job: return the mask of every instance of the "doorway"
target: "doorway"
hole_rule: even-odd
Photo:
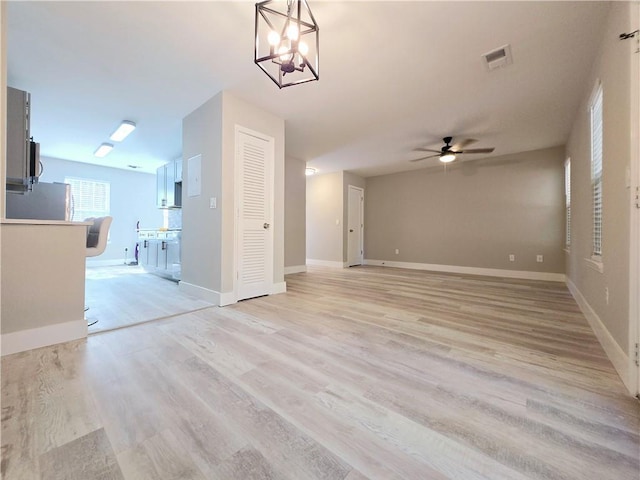
[[[274,205],[273,194],[275,142],[272,138],[236,125],[236,175],[235,182],[237,194],[236,261],[236,301],[272,293],[273,279],[273,231],[272,222]]]
[[[632,384],[632,391],[640,398],[640,288],[640,133],[640,34],[636,34],[632,40],[631,57],[631,106],[632,110],[631,121],[631,159],[630,163],[631,183],[631,210],[630,227],[631,231],[630,246],[630,309],[629,315],[630,325],[629,365],[630,371],[629,378]],[[636,26],[640,19],[640,4],[635,4],[631,13],[631,24]]]
[[[362,265],[364,263],[363,258],[364,216],[364,189],[350,185],[348,187],[348,227],[347,258],[348,266]]]

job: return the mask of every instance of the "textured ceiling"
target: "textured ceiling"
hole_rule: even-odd
[[[608,9],[608,2],[338,2],[309,0],[320,29],[320,81],[279,90],[253,62],[254,3],[243,2],[7,2],[8,84],[32,93],[32,134],[41,145],[42,155],[98,164],[93,152],[124,118],[138,123],[138,129],[99,164],[123,168],[135,164],[150,172],[181,154],[181,119],[223,89],[286,120],[286,153],[324,172],[346,169],[367,176],[433,166],[438,160],[408,163],[419,156],[414,147],[439,147],[443,136],[478,138],[473,147],[495,147],[494,156],[560,145],[565,142],[580,99],[592,87],[584,83],[594,59]],[[481,54],[510,43],[514,64],[489,72],[483,66]]]

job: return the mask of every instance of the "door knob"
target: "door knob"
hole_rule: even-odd
[[[352,233],[355,231],[352,229],[350,229],[349,232]]]
[[[265,229],[268,229],[270,226],[270,224],[265,222],[263,225],[264,230]]]

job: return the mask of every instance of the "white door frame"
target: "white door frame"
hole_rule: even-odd
[[[238,144],[239,133],[243,133],[269,142],[275,148],[275,139],[267,135],[236,124],[234,132],[234,206],[233,213],[234,217],[233,276],[233,303],[237,302],[239,298],[239,283],[238,279],[239,265],[239,244],[240,238],[238,230],[240,215],[240,174],[241,170],[238,155],[239,151]],[[269,211],[270,234],[272,239],[271,244],[273,248],[274,234],[274,228],[273,224],[274,216],[274,187],[275,155],[274,155],[268,172],[270,192]],[[273,291],[273,268],[274,256],[272,250],[271,255],[271,261],[270,276],[269,280],[270,284],[269,295]]]
[[[364,249],[364,190],[365,189],[348,184],[347,207],[347,266],[360,265],[364,265],[364,257],[363,253]],[[360,263],[351,263],[350,258],[350,246],[351,236],[349,230],[351,226],[351,222],[349,216],[351,211],[350,198],[351,200],[351,190],[359,192],[359,214],[360,218],[359,235],[359,246],[360,253],[358,258]]]
[[[636,34],[634,38],[630,40],[632,46],[629,50],[631,57],[631,117],[630,122],[631,132],[630,185],[631,189],[630,196],[631,205],[630,222],[630,287],[629,296],[630,300],[629,313],[629,386],[633,395],[640,395],[640,368],[636,363],[636,350],[640,344],[640,138],[639,134],[640,124],[640,34]],[[631,12],[631,25],[637,25],[640,20],[640,2],[630,6]]]

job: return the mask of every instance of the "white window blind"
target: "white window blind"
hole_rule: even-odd
[[[571,159],[567,158],[565,162],[565,215],[566,223],[565,246],[568,248],[571,244]]]
[[[71,188],[72,201],[73,211],[72,220],[79,221],[89,217],[99,217],[109,215],[110,211],[110,183],[108,182],[81,178],[65,177],[65,183],[70,184]]]
[[[592,255],[598,257],[602,255],[602,229],[603,221],[602,198],[603,149],[603,94],[602,87],[599,86],[594,96],[590,107],[591,115],[591,171],[593,214],[593,248]]]

